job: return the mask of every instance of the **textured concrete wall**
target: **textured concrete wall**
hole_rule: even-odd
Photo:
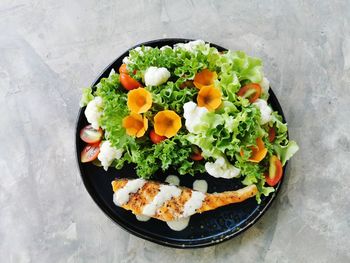
[[[350,262],[350,202],[349,198],[350,176],[350,1],[184,1],[113,1],[1,0],[0,5],[0,136],[0,262],[221,262]],[[130,235],[113,224],[93,202],[82,185],[74,154],[74,132],[81,87],[89,85],[98,73],[113,59],[129,47],[139,42],[164,37],[200,38],[232,49],[241,49],[264,59],[266,74],[284,109],[290,127],[290,136],[300,144],[300,150],[291,163],[282,191],[273,206],[257,224],[242,235],[225,243],[210,248],[184,251],[162,247]]]

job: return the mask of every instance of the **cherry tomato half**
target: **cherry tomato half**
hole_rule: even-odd
[[[157,144],[165,140],[166,139],[168,138],[165,136],[161,136],[157,134],[154,130],[153,128],[150,132],[150,138],[153,143]]]
[[[274,128],[275,127],[270,127],[269,130],[269,134],[268,136],[269,142],[273,142],[275,140],[276,132]]]
[[[120,81],[123,87],[127,90],[132,90],[138,88],[143,86],[136,80],[131,77],[127,74],[125,73],[121,73],[120,76]]]
[[[95,143],[97,144],[90,144],[86,145],[82,152],[81,153],[81,162],[83,163],[90,162],[96,159],[100,151],[100,146],[99,148],[100,143]]]
[[[248,96],[250,103],[252,103],[254,102],[260,97],[262,90],[260,85],[256,83],[250,83],[244,86],[238,91],[237,95],[241,97],[243,97],[248,93],[252,93]]]
[[[202,151],[198,146],[194,145],[192,145],[192,153],[190,157],[191,159],[195,161],[199,161],[203,159],[204,157],[202,155]]]
[[[194,86],[193,81],[192,80],[188,80],[184,82],[180,85],[181,90],[182,89],[187,88],[193,88]]]
[[[195,161],[199,161],[203,159],[204,157],[199,153],[192,153],[192,156],[191,154],[190,158]]]
[[[87,125],[82,129],[80,133],[80,137],[84,142],[92,144],[95,143],[99,142],[101,140],[103,133],[102,129],[100,127],[98,130],[94,129],[91,125]]]
[[[274,155],[270,157],[269,164],[269,172],[267,173],[265,173],[265,178],[266,182],[268,185],[273,187],[274,186],[281,180],[283,174],[282,165],[281,161],[279,160],[277,156]]]

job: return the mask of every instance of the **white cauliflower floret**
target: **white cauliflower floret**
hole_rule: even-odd
[[[187,130],[192,133],[196,133],[196,127],[201,125],[203,124],[202,117],[206,115],[209,111],[204,107],[198,107],[196,103],[195,103],[191,101],[186,103],[185,103],[183,107],[184,111],[185,125]]]
[[[206,43],[202,40],[194,40],[196,41],[191,41],[187,43],[179,43],[174,46],[175,51],[177,49],[182,49],[192,52],[194,52],[199,45],[203,45]]]
[[[120,159],[123,153],[123,149],[117,149],[113,147],[109,141],[104,141],[100,147],[100,153],[98,154],[98,158],[100,161],[105,171],[106,170],[107,172],[108,168],[115,159]]]
[[[97,96],[93,100],[88,103],[86,108],[85,111],[85,115],[87,119],[87,121],[91,124],[94,129],[98,129],[99,127],[99,120],[102,114],[102,98]]]
[[[154,67],[149,67],[146,71],[144,77],[145,82],[146,86],[156,86],[160,85],[164,83],[168,80],[170,76],[170,72],[165,68],[164,67],[160,68]]]
[[[259,83],[261,87],[262,88],[264,93],[268,93],[270,86],[269,80],[265,77],[263,77],[262,81]]]
[[[161,46],[160,50],[163,51],[167,49],[173,49],[168,45],[166,45],[162,47]]]
[[[261,99],[258,99],[252,104],[258,107],[261,113],[260,124],[262,125],[268,123],[271,119],[271,117],[272,109],[268,106],[266,101]]]
[[[214,163],[210,162],[206,162],[205,164],[205,168],[208,173],[212,176],[218,178],[224,178],[228,179],[233,178],[238,176],[241,170],[235,167],[231,164],[223,157],[219,157]]]
[[[127,66],[130,62],[130,60],[128,56],[127,56],[125,57],[124,57],[122,61],[124,65],[125,63]]]
[[[137,51],[140,55],[142,55],[145,53],[141,50],[143,49],[139,46],[140,47],[137,47],[133,50]],[[147,51],[151,49],[152,48],[148,46],[144,46],[144,50]]]

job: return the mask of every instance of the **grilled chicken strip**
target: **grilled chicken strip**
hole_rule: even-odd
[[[115,204],[127,210],[131,210],[136,215],[146,215],[164,221],[171,221],[190,216],[194,214],[212,210],[225,205],[241,202],[256,195],[258,190],[254,184],[235,191],[228,191],[220,193],[215,193],[211,194],[198,192],[185,187],[180,187],[163,184],[153,181],[148,181],[141,179],[115,179],[112,183],[114,194],[113,200]]]

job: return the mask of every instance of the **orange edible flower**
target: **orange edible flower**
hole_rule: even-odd
[[[196,88],[200,89],[205,86],[209,86],[214,84],[215,79],[217,79],[217,73],[215,72],[210,71],[207,69],[205,69],[195,75],[193,84],[194,84]]]
[[[219,89],[211,85],[212,86],[203,86],[200,90],[197,97],[198,106],[202,107],[206,107],[209,110],[213,110],[217,109],[220,105],[222,101],[221,98],[221,93]]]
[[[125,117],[123,120],[123,126],[126,130],[126,133],[131,136],[136,137],[142,137],[145,133],[148,128],[148,119],[139,114],[133,113],[129,114],[131,115]]]
[[[125,73],[123,74],[128,74],[127,65],[126,64],[122,64],[119,69],[119,72],[120,74]]]
[[[256,139],[257,146],[252,146],[248,147],[252,150],[252,154],[251,156],[248,160],[252,162],[258,163],[265,158],[266,154],[267,154],[267,150],[261,137],[260,137]],[[243,151],[241,148],[240,154],[243,158]]]
[[[165,136],[168,138],[173,137],[178,132],[182,125],[180,116],[176,114],[176,112],[169,110],[165,110],[160,112],[159,112],[155,115],[154,120],[154,127],[156,134],[160,135],[161,136]]]
[[[143,113],[147,111],[151,108],[152,104],[152,96],[150,92],[143,88],[139,88],[129,91],[127,105],[131,112],[136,113]]]

